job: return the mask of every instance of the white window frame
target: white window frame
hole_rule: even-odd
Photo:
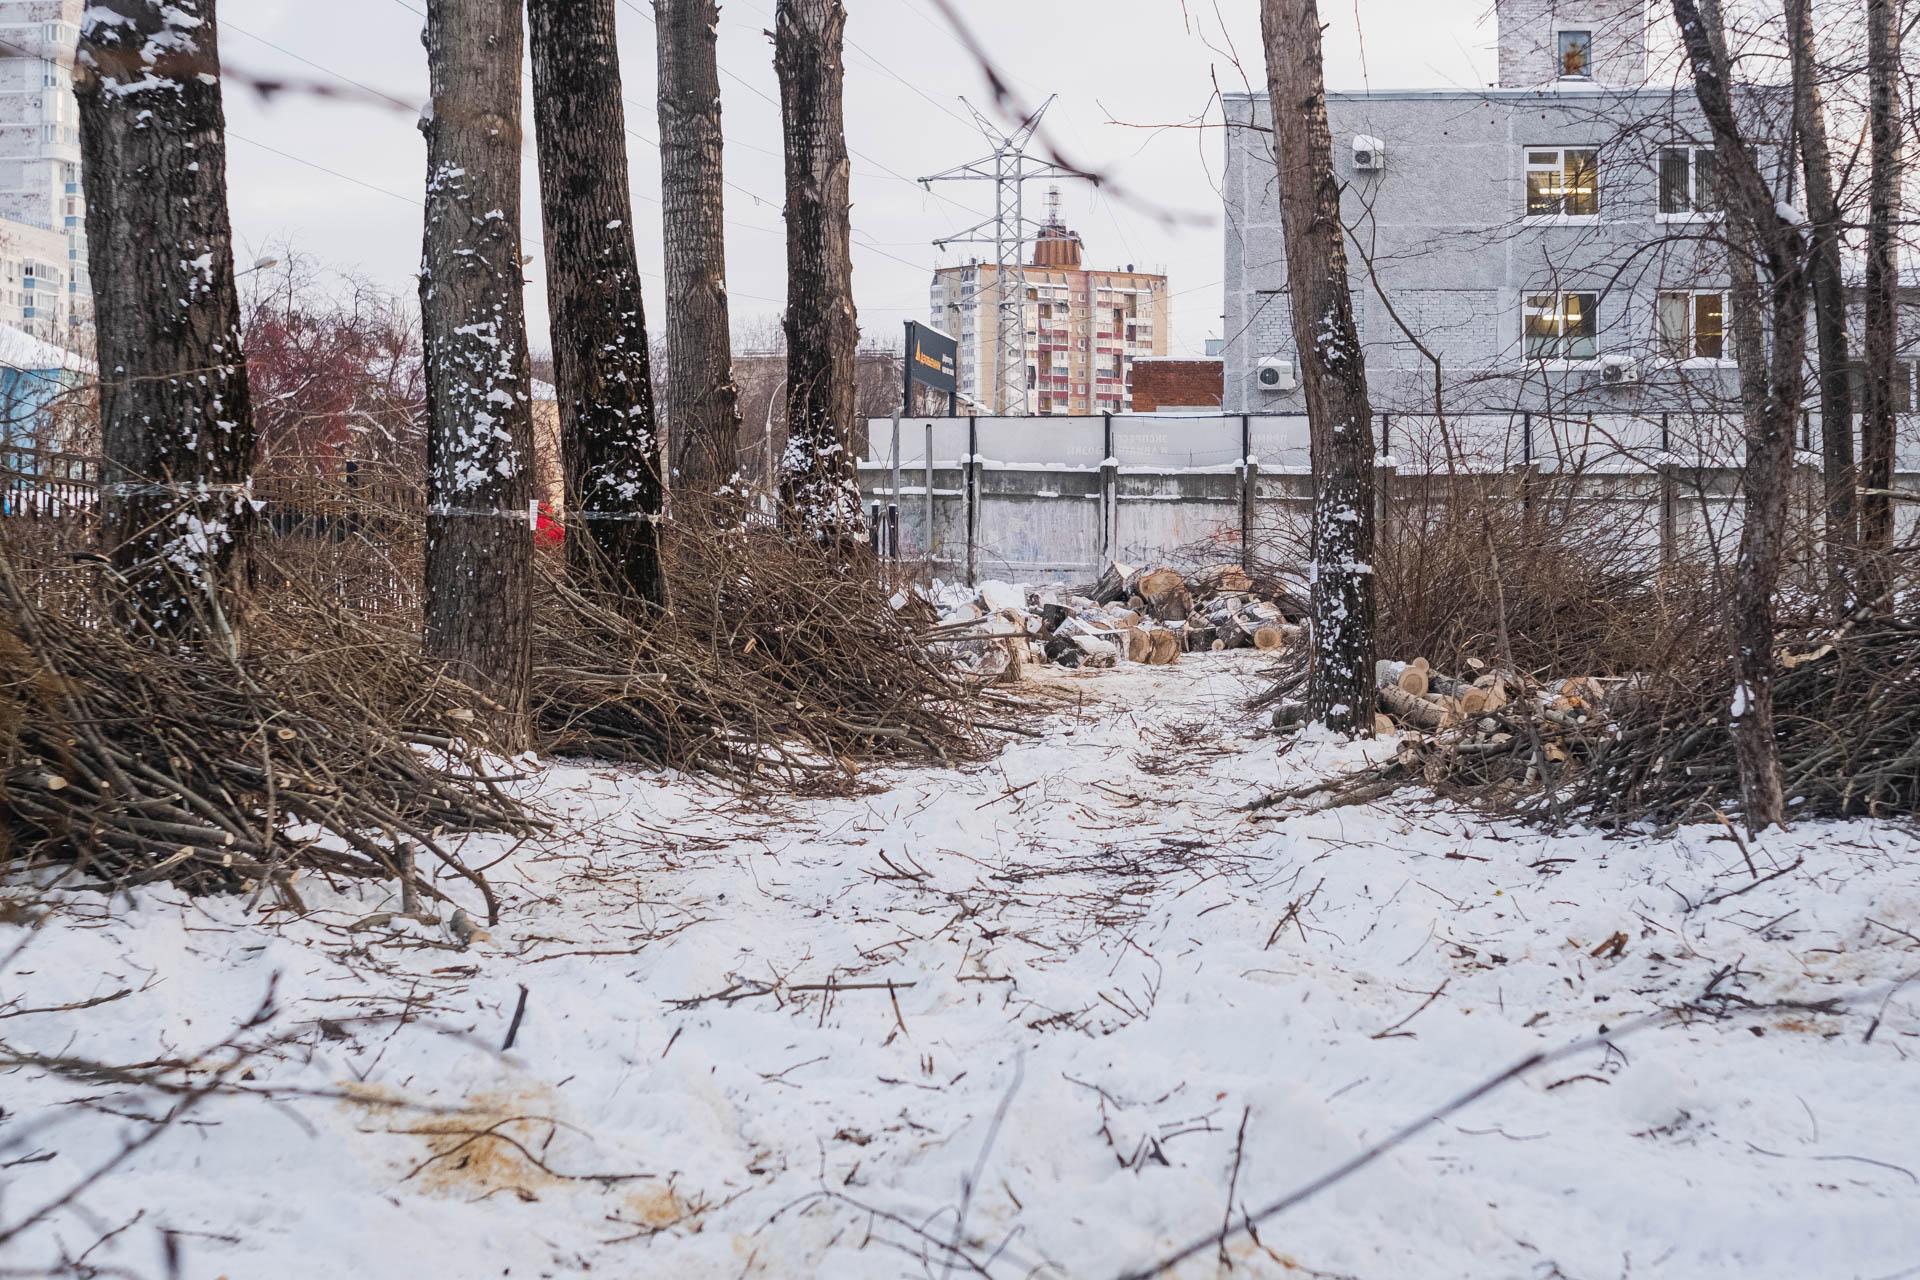
[[[1523,356],[1528,362],[1550,368],[1583,368],[1597,365],[1603,353],[1601,345],[1600,298],[1598,291],[1582,289],[1528,291],[1522,294],[1520,339]],[[1590,300],[1593,352],[1587,355],[1571,355],[1565,349],[1567,339],[1564,329],[1567,312],[1567,300],[1574,297]],[[1528,321],[1536,310],[1536,301],[1540,299],[1551,299],[1555,321],[1562,331],[1553,339],[1557,349],[1550,353],[1531,350],[1529,344]]]
[[[1602,198],[1598,147],[1591,145],[1545,145],[1522,147],[1523,169],[1522,176],[1523,218],[1535,223],[1549,222],[1592,223],[1600,217]],[[1584,153],[1592,157],[1593,193],[1594,210],[1590,213],[1566,213],[1567,187],[1567,158],[1570,153]],[[1531,174],[1551,172],[1562,184],[1557,194],[1561,207],[1556,212],[1536,212],[1532,209]],[[1556,158],[1551,165],[1535,162],[1535,154],[1551,153]]]
[[[1700,153],[1715,154],[1714,146],[1683,142],[1676,142],[1661,146],[1655,162],[1655,215],[1658,222],[1669,223],[1718,221],[1723,215],[1709,204],[1704,206],[1699,188],[1699,171],[1697,157]],[[1672,152],[1685,152],[1688,160],[1688,209],[1684,211],[1667,211],[1661,207],[1664,197],[1664,167],[1666,156]]]
[[[1655,301],[1655,343],[1661,360],[1684,367],[1713,368],[1734,366],[1730,291],[1724,288],[1664,289],[1657,290]],[[1696,330],[1697,300],[1702,297],[1719,297],[1721,305],[1721,356],[1707,356],[1698,354],[1698,336]],[[1668,349],[1668,337],[1662,328],[1662,304],[1668,297],[1684,297],[1686,301],[1685,355],[1676,356]]]

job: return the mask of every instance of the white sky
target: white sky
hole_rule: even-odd
[[[957,4],[1019,91],[1034,102],[1059,93],[1046,125],[1061,147],[1076,162],[1111,174],[1134,198],[1115,197],[1081,182],[1064,183],[1064,219],[1084,236],[1090,266],[1165,269],[1175,293],[1172,350],[1197,353],[1220,330],[1222,255],[1217,177],[1223,145],[1219,130],[1131,127],[1189,122],[1207,109],[1216,81],[1227,92],[1245,87],[1234,49],[1256,89],[1262,80],[1256,4],[1246,0],[963,0]],[[904,319],[923,319],[931,269],[962,259],[962,249],[936,255],[932,239],[976,222],[991,210],[987,183],[939,184],[931,195],[909,180],[982,155],[988,149],[957,100],[963,95],[992,114],[984,79],[929,0],[848,0],[847,119],[853,158],[854,287],[863,335],[892,341]],[[326,265],[359,271],[392,288],[409,290],[419,251],[424,148],[411,111],[288,92],[266,100],[229,80],[230,197],[242,264],[283,240]],[[773,321],[782,307],[784,272],[779,114],[769,38],[774,0],[722,0],[720,53],[726,150],[729,273],[737,336]],[[228,68],[253,75],[333,84],[343,76],[417,107],[426,94],[419,0],[232,0],[222,5],[223,49]],[[1485,85],[1492,75],[1492,0],[1328,0],[1326,60],[1330,88]],[[654,35],[649,0],[618,0],[640,259],[649,277],[650,321],[658,322],[660,253]],[[530,106],[524,170],[530,340],[536,352],[548,348]],[[1029,186],[1030,214],[1044,210],[1044,185]],[[1155,215],[1163,207],[1185,216],[1171,225]]]

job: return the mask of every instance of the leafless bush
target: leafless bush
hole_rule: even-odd
[[[553,750],[706,771],[743,785],[775,780],[804,784],[849,775],[864,760],[953,763],[978,751],[974,690],[930,651],[915,624],[893,608],[868,565],[843,566],[824,550],[789,540],[773,528],[702,529],[696,519],[671,528],[665,548],[672,599],[665,613],[636,620],[618,598],[550,570],[544,576],[535,635],[535,712]]]
[[[1375,552],[1379,654],[1403,659],[1424,656],[1440,670],[1465,670],[1470,659],[1542,673],[1611,675],[1660,668],[1698,651],[1714,637],[1717,602],[1716,576],[1711,564],[1663,560],[1657,537],[1658,493],[1619,492],[1626,478],[1569,473],[1417,476],[1394,484]],[[1285,527],[1254,548],[1255,563],[1267,573],[1296,572],[1312,561],[1305,529]]]

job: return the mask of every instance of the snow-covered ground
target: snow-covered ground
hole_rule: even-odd
[[[0,1251],[0,1275],[80,1257],[103,1273],[157,1276],[205,1277],[1111,1277],[1149,1263],[1235,1214],[1264,1205],[1518,1059],[1673,1005],[1699,1011],[1530,1072],[1228,1248],[1234,1276],[1871,1280],[1920,1275],[1920,990],[1886,991],[1920,967],[1920,841],[1887,825],[1808,826],[1752,844],[1758,885],[1739,846],[1717,827],[1656,839],[1555,838],[1490,825],[1411,792],[1383,805],[1250,819],[1239,804],[1357,762],[1359,748],[1258,737],[1242,702],[1261,664],[1236,653],[1043,679],[1073,697],[1042,731],[968,770],[881,773],[862,797],[742,803],[702,785],[604,768],[552,767],[538,787],[561,832],[538,845],[468,842],[508,900],[501,924],[463,950],[435,927],[355,923],[396,907],[377,891],[304,883],[305,919],[148,889],[119,902],[73,893],[35,930],[0,924],[0,1040],[10,1050],[126,1064],[181,1059],[188,1091],[231,1058],[221,1046],[274,990],[273,1014],[238,1038],[265,1047],[208,1097],[53,1077],[32,1066],[0,1074],[0,1232],[142,1139],[152,1140]],[[1839,1013],[1747,1010],[1742,1002],[1849,1000],[1876,993]],[[1212,1248],[1175,1274],[1227,1274]],[[33,1010],[116,995],[86,1010]]]

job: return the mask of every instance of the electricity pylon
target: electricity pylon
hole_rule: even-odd
[[[982,222],[932,242],[939,249],[958,244],[992,245],[995,276],[997,386],[982,386],[983,397],[1000,415],[1027,414],[1029,389],[1025,375],[1024,248],[1039,225],[1024,216],[1023,185],[1028,180],[1083,176],[1051,162],[1031,159],[1024,152],[1056,95],[1052,95],[1012,132],[1003,132],[970,103],[962,101],[992,148],[988,155],[918,180],[930,190],[935,181],[987,181],[994,184],[994,214]],[[979,286],[976,278],[972,300],[977,300]]]

